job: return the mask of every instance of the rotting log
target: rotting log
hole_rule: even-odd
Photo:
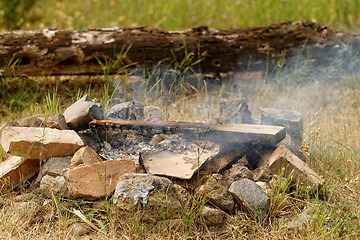
[[[339,31],[325,25],[308,21],[288,22],[259,27],[227,30],[210,29],[204,26],[182,31],[168,31],[151,27],[98,29],[91,29],[82,31],[46,29],[42,30],[5,32],[0,33],[0,69],[5,70],[5,75],[11,63],[16,63],[13,74],[24,75],[103,74],[105,70],[109,74],[118,72],[124,66],[145,64],[151,66],[160,61],[175,63],[184,59],[187,53],[193,53],[194,60],[201,59],[199,67],[203,73],[210,72],[218,73],[237,70],[242,71],[248,71],[251,64],[251,71],[262,70],[266,64],[275,64],[280,59],[290,58],[298,54],[301,48],[301,54],[311,55],[320,59],[324,54],[341,49],[340,45],[357,36]],[[102,67],[99,61],[103,63]]]

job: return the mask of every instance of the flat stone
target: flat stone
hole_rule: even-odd
[[[68,157],[52,157],[50,158],[45,162],[41,165],[41,169],[38,176],[37,177],[36,182],[40,182],[42,177],[46,175],[49,175],[54,177],[63,175],[62,174],[62,171],[70,166],[71,156],[66,156]]]
[[[1,188],[8,187],[12,188],[18,186],[25,181],[29,180],[32,177],[39,172],[40,168],[40,161],[37,159],[28,159],[24,160],[22,157],[16,156],[9,156],[5,161],[0,163],[0,172],[1,182],[0,184]]]
[[[111,195],[114,191],[119,177],[125,173],[136,173],[135,165],[133,161],[129,159],[122,159],[120,160],[111,160],[100,162],[98,162],[88,166],[79,166],[75,168],[70,168],[66,177],[68,188],[71,195],[75,198],[85,198],[89,200],[93,200],[107,196]]]
[[[166,150],[150,154],[146,154],[142,156],[141,161],[146,170],[147,173],[164,176],[174,177],[182,179],[190,179],[197,170],[203,165],[206,160],[212,156],[215,156],[219,152],[220,146],[214,144],[212,148],[203,149],[199,158],[198,156],[198,152],[196,151],[196,147],[186,152],[176,154],[170,151]]]
[[[81,148],[72,156],[71,161],[70,168],[73,168],[81,164],[89,165],[93,165],[95,163],[102,161],[102,158],[93,150],[88,146],[86,146]]]
[[[237,203],[241,206],[247,211],[252,214],[254,218],[262,222],[266,219],[267,215],[269,209],[270,201],[269,197],[265,194],[257,184],[251,180],[244,178],[246,179],[239,180],[232,183],[229,189],[229,191],[233,196]]]
[[[310,187],[312,191],[316,191],[323,185],[324,181],[317,173],[313,170],[303,161],[299,158],[289,149],[282,145],[277,148],[269,159],[269,167],[274,174],[279,174],[283,167],[285,169],[284,174],[285,177],[289,177],[291,173],[292,175],[294,184],[300,182]]]
[[[162,177],[146,174],[125,174],[120,176],[116,188],[113,199],[118,214],[125,214],[137,212],[140,216],[140,220],[147,222],[156,222],[160,220],[171,219],[176,219],[181,217],[183,207],[179,199],[185,199],[180,195],[182,191],[179,191],[179,187],[175,187],[169,179]]]
[[[5,125],[7,127],[44,127],[53,128],[61,130],[64,130],[69,129],[66,123],[66,121],[64,115],[57,113],[53,113],[55,114],[50,114],[46,116],[44,114],[42,115],[37,115],[28,117],[23,119],[17,120],[10,122]]]
[[[69,128],[77,131],[82,130],[88,129],[89,127],[89,122],[95,119],[98,120],[102,120],[104,117],[104,110],[101,104],[92,102],[91,98],[87,95],[85,95],[80,99],[70,106],[64,111],[64,115],[68,126],[69,126]]]
[[[197,191],[199,194],[203,194],[204,197],[212,204],[218,207],[222,210],[229,212],[233,210],[234,208],[234,200],[232,196],[228,191],[229,185],[227,181],[225,180],[221,174],[212,174],[212,175],[208,177],[203,185],[199,187]]]
[[[84,145],[84,143],[75,131],[69,130],[61,130],[49,128],[21,127],[5,127],[2,131],[0,142],[4,150],[11,153],[12,155],[25,156],[31,159],[47,159],[51,157],[60,157],[73,155],[78,149]]]

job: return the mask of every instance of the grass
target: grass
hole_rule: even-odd
[[[198,213],[205,203],[205,198],[195,195],[190,196],[191,204],[185,208],[180,222],[166,220],[153,224],[143,224],[137,214],[122,216],[115,215],[111,199],[107,199],[102,208],[94,207],[92,203],[84,200],[68,200],[53,196],[50,200],[40,194],[28,201],[29,205],[24,210],[17,196],[10,192],[3,193],[0,211],[0,239],[76,239],[69,229],[74,222],[83,221],[72,212],[75,207],[90,221],[107,234],[92,232],[88,237],[94,239],[114,238],[125,239],[140,239],[144,238],[161,239],[200,239],[204,238],[233,239],[359,239],[360,229],[360,154],[359,130],[360,124],[360,78],[356,73],[357,55],[350,62],[354,71],[345,71],[340,58],[334,59],[330,67],[314,68],[305,64],[287,69],[282,62],[266,78],[266,84],[254,86],[250,84],[241,92],[234,90],[229,82],[208,83],[205,78],[195,77],[190,68],[197,60],[191,52],[182,60],[178,60],[177,69],[159,65],[151,69],[140,69],[141,81],[136,81],[126,71],[119,75],[110,76],[106,73],[120,62],[99,62],[104,71],[104,76],[79,76],[1,77],[2,72],[16,73],[16,63],[10,63],[6,69],[0,70],[0,124],[37,114],[60,112],[85,94],[107,106],[110,97],[117,93],[127,101],[136,98],[147,105],[155,105],[161,107],[165,120],[202,121],[214,121],[221,100],[245,99],[255,119],[260,119],[261,108],[272,107],[298,110],[304,118],[304,151],[309,165],[324,177],[328,194],[327,198],[309,192],[301,186],[289,186],[289,179],[278,176],[279,185],[273,188],[270,196],[272,203],[268,225],[262,225],[239,209],[229,217],[228,225],[221,231],[211,231],[198,221]],[[328,24],[334,27],[352,30],[360,30],[360,2],[348,0],[343,1],[325,0],[314,1],[272,0],[265,1],[255,0],[167,1],[163,0],[151,1],[140,0],[128,1],[55,1],[38,0],[33,8],[24,15],[22,29],[48,28],[52,27],[72,29],[81,29],[103,27],[131,27],[147,25],[173,30],[190,28],[196,25],[207,25],[214,28],[232,28],[263,25],[282,21],[313,20]],[[292,219],[305,208],[312,209],[311,220],[303,228],[287,229],[281,218]],[[7,30],[3,17],[4,11],[0,10],[0,30]],[[110,83],[115,80],[120,82],[119,89],[115,90]],[[6,157],[0,146],[0,158],[2,162]]]
[[[48,222],[40,219],[44,211],[43,200],[35,202],[35,209],[24,212],[13,210],[14,200],[10,195],[5,195],[6,203],[0,211],[0,219],[5,220],[1,225],[3,237],[20,238],[31,231],[34,237],[46,236],[46,238],[72,238],[71,233],[65,234],[73,222],[80,221],[71,211],[74,207],[82,212],[84,216],[111,237],[148,238],[146,237],[173,239],[191,237],[195,238],[200,236],[208,238],[219,236],[229,239],[246,238],[296,239],[300,238],[315,239],[355,239],[360,237],[359,207],[360,203],[359,178],[360,161],[358,136],[360,101],[360,78],[352,74],[344,75],[342,80],[327,82],[309,82],[289,81],[285,84],[279,84],[280,77],[288,78],[290,73],[286,72],[283,76],[277,74],[277,81],[270,81],[266,84],[254,87],[253,91],[244,94],[234,91],[230,84],[221,84],[213,88],[202,85],[190,87],[186,84],[178,88],[180,92],[172,92],[172,101],[168,101],[169,96],[160,93],[165,75],[147,74],[153,78],[147,80],[158,82],[151,95],[145,87],[152,88],[155,85],[138,82],[143,94],[141,101],[160,106],[166,119],[193,121],[215,119],[220,100],[245,98],[255,118],[259,118],[261,107],[274,107],[299,110],[304,118],[304,148],[308,164],[316,171],[324,176],[328,193],[327,200],[316,194],[310,194],[305,188],[288,185],[288,179],[278,178],[286,185],[274,188],[270,195],[272,202],[269,225],[263,226],[241,211],[231,215],[228,227],[232,229],[230,234],[210,231],[197,220],[198,212],[206,201],[200,196],[193,196],[189,209],[185,209],[189,214],[184,216],[180,224],[168,220],[152,225],[141,223],[136,216],[114,216],[111,201],[108,201],[102,209],[94,209],[90,202],[85,203],[80,200],[70,200],[60,199],[51,201],[58,213]],[[287,216],[291,219],[305,207],[312,209],[312,221],[308,222],[304,228],[288,230],[280,219]],[[58,89],[50,94],[56,93],[57,97],[51,96],[54,102],[50,106],[58,105],[58,99],[62,99],[60,112],[71,102],[76,100],[76,94],[69,94],[64,86],[58,83]],[[45,96],[43,102],[36,103],[35,111],[18,110],[16,117],[26,116],[36,113],[43,113],[48,92],[44,91]],[[91,96],[100,99],[92,86],[87,89]],[[96,238],[105,237],[101,233],[93,232],[89,235]],[[2,118],[2,124],[14,116]]]
[[[196,25],[205,25],[215,28],[223,29],[256,26],[285,21],[312,20],[328,24],[334,27],[355,30],[360,28],[360,1],[346,0],[342,1],[328,0],[306,0],[302,1],[286,0],[201,0],[197,1],[191,0],[176,0],[172,1],[160,0],[124,0],[113,0],[105,1],[91,0],[71,1],[67,0],[54,2],[47,0],[37,0],[31,10],[16,9],[23,14],[18,17],[23,29],[46,28],[55,27],[69,29],[78,29],[108,27],[123,27],[152,26],[172,30],[179,30],[192,27]],[[5,0],[3,10],[0,14],[0,26],[6,27],[4,13],[8,7]]]

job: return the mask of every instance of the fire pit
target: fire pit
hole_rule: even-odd
[[[100,155],[106,158],[114,159],[123,158],[131,158],[139,165],[145,169],[147,173],[182,179],[191,179],[194,173],[199,169],[203,169],[207,166],[210,166],[210,172],[217,172],[229,165],[235,157],[244,152],[245,144],[256,144],[275,145],[285,137],[285,127],[248,124],[217,124],[186,122],[161,121],[157,122],[132,120],[95,120],[89,123],[92,131],[106,146],[100,150]]]

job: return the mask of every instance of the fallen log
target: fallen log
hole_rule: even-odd
[[[157,28],[149,27],[98,29],[92,29],[81,31],[48,29],[28,31],[17,31],[0,33],[0,69],[4,70],[3,74],[32,75],[96,74],[110,74],[117,73],[127,66],[143,64],[151,66],[160,61],[176,64],[186,58],[194,62],[200,59],[199,69],[203,72],[224,72],[238,70],[248,71],[251,64],[251,71],[262,70],[270,64],[276,64],[279,59],[287,59],[299,54],[301,48],[301,54],[314,56],[322,59],[324,54],[338,48],[339,43],[346,41],[354,36],[334,29],[325,25],[308,21],[288,22],[259,27],[227,30],[210,29],[204,26],[182,31],[167,31]]]

